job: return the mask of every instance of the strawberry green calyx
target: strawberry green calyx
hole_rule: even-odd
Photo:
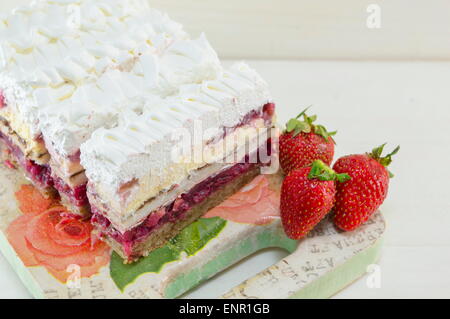
[[[313,162],[309,175],[308,173],[308,178],[311,179],[317,179],[321,181],[333,181],[344,182],[349,180],[352,178],[347,174],[345,173],[341,174],[337,174],[335,171],[320,160],[317,160]]]
[[[384,147],[387,143],[384,143],[378,147],[374,148],[371,153],[368,154],[371,158],[377,161],[382,165],[385,167],[387,167],[391,164],[393,155],[397,154],[400,149],[400,146],[398,146],[390,153],[383,157],[381,156],[383,151]],[[389,171],[388,170],[390,177],[391,178],[395,176]]]
[[[286,132],[291,133],[289,132],[294,132],[293,136],[295,137],[302,132],[307,133],[313,132],[318,135],[322,137],[327,141],[329,137],[333,136],[338,132],[336,131],[332,132],[328,132],[323,125],[318,125],[312,124],[316,121],[317,117],[316,115],[310,116],[307,115],[306,112],[310,107],[308,107],[300,113],[296,118],[290,119],[286,125]],[[299,119],[303,116],[303,120]],[[333,142],[334,144],[334,139]]]

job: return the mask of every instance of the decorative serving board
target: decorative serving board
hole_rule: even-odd
[[[262,175],[220,206],[207,213],[202,219],[187,228],[167,245],[134,264],[124,265],[121,259],[105,245],[89,235],[86,239],[80,229],[90,229],[88,223],[81,221],[69,221],[59,216],[58,204],[44,199],[25,181],[17,171],[0,166],[0,201],[3,205],[0,211],[0,249],[31,293],[35,298],[175,298],[230,266],[259,250],[269,247],[279,247],[291,252],[289,256],[225,294],[221,298],[323,298],[331,296],[364,274],[368,265],[376,262],[379,256],[385,224],[381,214],[377,214],[357,231],[346,233],[336,230],[329,217],[324,220],[304,239],[298,242],[289,239],[283,234],[278,209],[281,177],[277,175]]]

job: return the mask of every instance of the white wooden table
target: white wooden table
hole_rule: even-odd
[[[390,168],[397,175],[391,180],[389,196],[382,208],[388,223],[384,252],[379,265],[380,288],[372,288],[367,285],[367,276],[359,280],[334,297],[343,298],[450,297],[450,190],[449,186],[450,168],[448,164],[450,157],[450,62],[341,62],[249,61],[270,83],[277,102],[280,121],[284,122],[304,107],[312,104],[321,122],[331,130],[337,129],[337,156],[351,153],[368,151],[374,146],[388,141],[388,150],[399,144],[403,147]],[[286,254],[278,249],[257,254],[191,292],[187,297],[216,297],[279,260]],[[0,298],[29,298],[30,296],[4,258],[0,254]]]
[[[449,0],[395,0],[385,1],[363,0],[346,0],[344,6],[340,1],[318,0],[313,1],[303,0],[229,0],[148,0],[153,7],[168,12],[173,19],[182,23],[193,36],[205,31],[214,48],[224,57],[233,58],[265,58],[350,59],[448,59],[450,55],[450,22],[448,15],[450,4]],[[30,2],[33,0],[0,0],[0,10],[10,9]]]

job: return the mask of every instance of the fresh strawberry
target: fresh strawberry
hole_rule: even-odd
[[[330,165],[333,159],[334,153],[334,141],[332,137],[337,132],[327,132],[324,126],[313,124],[317,117],[316,115],[309,117],[306,114],[307,108],[296,117],[290,120],[286,125],[286,129],[280,137],[279,144],[280,165],[286,174],[293,170],[311,165],[316,160],[322,160],[325,164]],[[303,116],[303,120],[298,119]]]
[[[343,230],[350,231],[355,229],[367,221],[383,202],[387,196],[389,180],[392,175],[386,168],[392,161],[392,156],[398,152],[400,148],[399,146],[392,152],[384,157],[381,156],[385,143],[379,147],[375,148],[370,154],[362,154],[345,156],[337,160],[332,168],[338,173],[347,173],[351,178],[351,180],[337,185],[336,202],[334,210],[334,221],[337,226]]]
[[[319,223],[332,208],[335,201],[335,181],[345,181],[350,177],[346,174],[337,174],[329,167],[320,160],[315,160],[311,167],[306,167],[294,170],[290,172],[283,182],[281,190],[281,197],[280,210],[283,227],[288,237],[296,240],[303,237]]]

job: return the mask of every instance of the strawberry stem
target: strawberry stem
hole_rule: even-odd
[[[311,108],[312,105],[311,105],[306,108],[299,114],[294,118],[297,119],[298,119],[305,114],[308,109]]]
[[[400,149],[400,146],[398,146],[390,153],[383,157],[381,156],[383,151],[384,147],[387,143],[384,143],[378,147],[374,148],[371,153],[368,154],[369,156],[377,161],[382,165],[385,167],[387,167],[391,164],[393,155],[397,154]],[[388,170],[388,171],[390,178],[394,178],[394,174]]]
[[[310,179],[318,179],[322,181],[333,181],[344,182],[350,179],[349,175],[345,173],[341,174],[337,174],[333,169],[320,160],[315,160],[312,165],[310,172],[308,175],[309,180]]]
[[[313,124],[317,119],[317,115],[309,116],[305,112],[312,106],[309,106],[294,118],[291,119],[287,122],[285,131],[289,133],[294,131],[293,136],[294,137],[303,132],[304,133],[308,133],[313,132],[318,135],[324,138],[326,141],[337,133],[337,131],[332,132],[328,132],[323,125],[317,125]],[[334,139],[332,138],[333,143],[335,143]],[[303,120],[299,119],[303,116]]]
[[[370,154],[368,155],[372,158],[376,160],[381,164],[386,167],[390,165],[392,161],[392,156],[396,154],[397,154],[400,149],[400,146],[398,146],[390,153],[383,157],[381,156],[383,151],[384,147],[387,143],[384,143],[378,147],[374,148]]]

